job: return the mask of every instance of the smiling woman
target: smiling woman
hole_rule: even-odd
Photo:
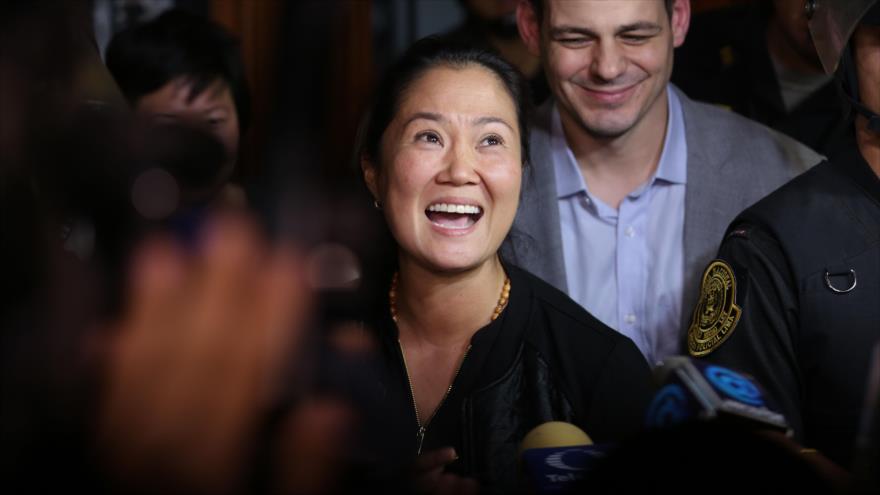
[[[478,64],[434,67],[415,80],[399,103],[397,112],[384,133],[379,154],[382,165],[365,162],[365,177],[372,193],[385,205],[390,228],[401,247],[401,264],[424,270],[464,273],[475,269],[494,273],[499,289],[503,279],[502,270],[495,254],[512,223],[517,206],[523,161],[516,107],[504,85],[491,70]]]
[[[408,455],[421,455],[422,482],[434,483],[474,477],[490,491],[509,492],[518,484],[516,451],[527,431],[546,421],[566,421],[578,425],[597,441],[616,441],[638,430],[650,391],[648,366],[631,341],[601,324],[562,293],[498,257],[498,250],[515,217],[528,149],[526,92],[520,74],[493,54],[429,39],[416,43],[379,86],[359,147],[364,179],[398,246],[397,273],[390,274],[387,307],[373,325],[383,352],[385,402],[404,432],[397,440]]]

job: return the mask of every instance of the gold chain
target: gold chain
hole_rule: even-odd
[[[491,320],[492,321],[496,320],[506,306],[508,302],[511,285],[509,277],[505,276],[505,280],[501,292],[498,302],[492,313]],[[389,290],[389,305],[391,317],[394,322],[397,323],[399,318],[396,305],[397,299],[398,272],[395,272],[392,279],[391,286]]]

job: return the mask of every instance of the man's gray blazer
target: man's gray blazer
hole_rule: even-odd
[[[670,84],[670,90],[676,91],[681,103],[688,151],[684,230],[684,291],[682,301],[682,330],[688,326],[702,271],[715,255],[728,225],[737,214],[795,176],[821,161],[821,156],[790,138],[731,112],[712,106],[692,101]],[[550,146],[552,99],[538,110],[531,129],[530,144],[531,162],[523,176],[523,193],[512,231],[502,247],[502,256],[508,261],[537,275],[567,293],[567,289],[554,168]]]

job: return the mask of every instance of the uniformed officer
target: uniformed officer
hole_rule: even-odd
[[[843,467],[851,466],[873,348],[880,339],[880,115],[880,4],[880,0],[856,0],[806,4],[811,13],[810,29],[826,70],[837,71],[854,111],[857,145],[849,153],[811,169],[739,215],[729,227],[717,257],[704,272],[699,299],[685,343],[690,354],[750,373],[765,386],[788,420],[798,442],[820,452]],[[843,46],[835,46],[833,33],[844,33]],[[855,18],[849,26],[834,23],[845,17]],[[835,15],[845,12],[863,15]]]

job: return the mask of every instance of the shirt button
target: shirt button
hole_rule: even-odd
[[[629,314],[625,315],[624,321],[628,324],[633,325],[636,321],[636,316],[633,314]]]
[[[627,237],[632,238],[635,234],[635,229],[631,226],[627,226],[624,232],[626,236]]]

